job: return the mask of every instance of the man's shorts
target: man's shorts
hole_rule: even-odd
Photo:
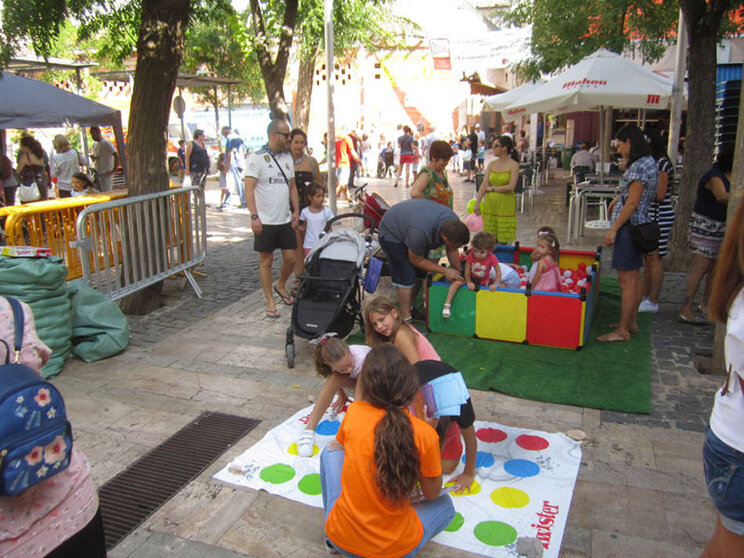
[[[380,244],[388,258],[389,267],[393,286],[401,288],[413,288],[417,277],[422,278],[426,276],[426,272],[415,267],[410,261],[408,254],[408,249],[406,245],[396,242],[391,242],[384,239],[380,239]]]
[[[703,450],[704,475],[709,494],[717,510],[721,516],[721,522],[724,528],[738,535],[744,535],[744,454],[729,446],[718,438],[708,426],[706,433],[705,442]]]
[[[441,451],[441,460],[455,461],[460,459],[463,451],[463,445],[461,439],[461,430],[458,424],[453,420],[445,433],[444,442]]]
[[[261,235],[254,235],[254,251],[259,252],[272,252],[277,249],[286,250],[294,250],[297,246],[295,231],[291,228],[291,223],[277,225],[263,225],[263,229]]]

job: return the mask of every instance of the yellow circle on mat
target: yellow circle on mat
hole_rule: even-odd
[[[455,497],[466,496],[471,496],[477,494],[481,491],[481,485],[476,481],[474,481],[470,488],[469,493],[467,489],[463,489],[458,491],[451,492],[450,495]],[[449,482],[444,486],[452,486],[454,483]]]
[[[296,443],[292,443],[288,448],[287,452],[291,455],[297,455],[297,445]],[[313,445],[313,456],[318,454],[319,453],[319,449],[317,445]]]
[[[504,508],[522,508],[528,505],[530,500],[528,494],[522,490],[509,487],[502,487],[495,490],[491,493],[491,499],[495,504]]]

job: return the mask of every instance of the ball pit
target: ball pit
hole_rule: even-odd
[[[474,292],[462,287],[453,302],[450,319],[443,318],[441,314],[449,283],[435,278],[427,284],[427,328],[431,332],[562,348],[579,349],[587,343],[591,322],[599,295],[600,272],[599,267],[599,252],[562,250],[560,256],[561,291],[557,292],[534,291],[529,287],[528,272],[531,264],[530,255],[533,248],[516,246],[498,246],[494,252],[501,262],[517,264],[521,283],[518,289],[500,288],[494,291],[484,289]]]

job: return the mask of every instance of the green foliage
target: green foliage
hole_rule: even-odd
[[[251,38],[245,23],[229,4],[225,5],[218,4],[202,10],[201,17],[195,17],[187,33],[186,48],[182,69],[190,74],[205,70],[208,75],[240,80],[239,84],[231,86],[232,102],[240,102],[247,99],[260,100],[264,95],[260,69],[251,46]],[[218,106],[226,104],[226,87],[216,88],[204,87],[193,89],[202,103]]]
[[[639,53],[647,61],[657,61],[663,54],[668,40],[675,34],[679,3],[669,0],[514,0],[511,11],[502,15],[506,23],[517,25],[532,25],[532,57],[518,65],[518,69],[525,78],[538,78],[541,72],[549,73],[578,62],[584,57],[602,47],[618,53],[631,51]]]

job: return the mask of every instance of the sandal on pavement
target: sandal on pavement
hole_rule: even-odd
[[[293,304],[294,300],[291,295],[287,294],[286,295],[281,293],[275,285],[274,290],[275,292],[280,298],[285,305],[290,306]]]
[[[276,319],[280,318],[280,313],[276,310],[268,310],[267,308],[266,312],[266,316],[264,316],[268,319]]]
[[[679,322],[687,324],[696,325],[704,325],[708,323],[706,319],[702,316],[696,314],[692,319],[680,313],[678,317],[679,318]]]
[[[444,304],[443,308],[442,313],[443,318],[450,318],[451,316],[451,304]]]
[[[305,429],[301,434],[297,442],[297,455],[300,457],[312,457],[314,450],[314,430]]]
[[[630,341],[630,333],[623,335],[615,331],[613,331],[600,336],[596,338],[598,342],[626,342]]]

